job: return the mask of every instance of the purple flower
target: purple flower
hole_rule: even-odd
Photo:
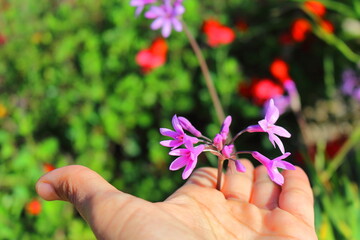
[[[136,11],[135,13],[137,17],[140,13],[141,13],[145,6],[146,5],[151,4],[157,1],[155,0],[131,0],[130,5],[136,7],[137,7]]]
[[[275,148],[275,144],[279,147],[280,151],[284,154],[285,150],[282,142],[278,136],[289,138],[291,135],[287,130],[282,127],[278,126],[275,125],[275,123],[279,117],[279,111],[274,104],[274,102],[271,98],[269,105],[266,112],[265,119],[261,120],[258,123],[260,124],[250,126],[245,130],[248,132],[267,132],[269,135],[269,139],[270,141],[273,145]]]
[[[156,30],[162,28],[162,34],[166,39],[170,34],[173,27],[178,32],[182,31],[182,24],[178,18],[186,11],[182,4],[182,1],[177,1],[172,5],[170,0],[164,0],[163,5],[159,6],[153,6],[145,13],[145,17],[151,19],[155,19],[151,25],[151,29]]]
[[[180,146],[186,142],[187,141],[191,142],[193,144],[198,143],[199,140],[195,137],[192,137],[185,134],[183,129],[179,122],[178,118],[175,114],[172,119],[172,124],[175,131],[165,128],[160,128],[160,132],[162,135],[167,136],[173,138],[173,140],[165,140],[160,142],[160,144],[166,147],[170,147],[173,149],[172,150]]]
[[[202,136],[201,132],[196,129],[190,122],[189,120],[183,117],[178,117],[178,120],[183,129],[187,130],[188,131],[192,134],[197,137],[201,137]]]
[[[288,162],[282,160],[286,158],[291,154],[288,152],[272,160],[271,160],[258,152],[254,151],[253,153],[252,151],[252,156],[265,166],[268,172],[268,174],[271,180],[281,186],[284,182],[284,178],[279,171],[278,168],[289,170],[296,170],[295,166]]]
[[[345,71],[344,71],[342,75],[342,83],[341,90],[343,94],[350,96],[355,99],[355,100],[360,101],[360,79],[354,70],[349,69]]]
[[[347,95],[352,95],[353,93],[354,88],[358,85],[359,81],[358,76],[357,78],[356,72],[350,69],[346,70],[345,70],[342,75],[342,85],[341,89],[344,94]]]
[[[190,175],[194,169],[197,163],[197,159],[200,153],[204,150],[205,146],[206,145],[200,145],[196,147],[194,147],[192,143],[188,141],[184,143],[186,148],[178,149],[177,149],[170,151],[169,155],[176,156],[180,156],[174,160],[171,164],[169,168],[170,170],[174,171],[179,169],[185,166],[185,168],[182,174],[182,179],[187,179]]]

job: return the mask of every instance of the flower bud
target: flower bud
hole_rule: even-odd
[[[201,137],[202,136],[201,132],[196,129],[190,122],[190,121],[183,117],[178,117],[178,120],[183,129],[187,130],[188,131],[192,134],[197,137]]]

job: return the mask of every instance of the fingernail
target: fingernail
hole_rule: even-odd
[[[60,200],[60,199],[56,192],[54,188],[50,183],[42,182],[38,182],[36,185],[36,190],[40,197],[41,197],[46,200]]]

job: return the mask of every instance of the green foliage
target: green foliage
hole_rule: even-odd
[[[144,75],[134,60],[137,52],[148,47],[159,33],[149,30],[149,21],[141,16],[134,18],[134,10],[127,1],[112,0],[102,1],[90,1],[0,0],[0,36],[6,36],[6,42],[0,45],[0,108],[6,108],[6,113],[0,115],[0,239],[94,239],[91,230],[70,205],[65,203],[41,201],[42,211],[35,217],[26,211],[26,206],[32,199],[38,199],[34,187],[37,180],[44,172],[44,164],[51,164],[57,167],[73,164],[85,165],[97,172],[119,189],[151,201],[163,200],[182,183],[181,172],[169,172],[168,167],[171,160],[165,148],[158,144],[163,139],[158,132],[159,127],[170,127],[170,120],[175,113],[187,117],[202,131],[211,137],[218,132],[219,126],[195,56],[184,33],[173,33],[167,40],[169,51],[165,65]],[[335,34],[329,34],[322,29],[317,17],[302,8],[303,1],[256,1],[244,0],[214,1],[184,1],[186,9],[184,20],[200,44],[226,112],[234,117],[234,130],[239,130],[259,119],[261,108],[239,94],[239,85],[249,82],[251,78],[270,78],[269,66],[275,57],[285,57],[290,66],[291,75],[298,85],[304,108],[314,107],[321,99],[336,99],[342,71],[349,67],[354,69],[359,60],[359,32],[345,26],[346,21],[360,21],[360,3],[356,0],[337,1],[333,0],[323,1],[328,10],[326,17],[334,24]],[[316,224],[320,239],[360,239],[358,225],[360,215],[358,185],[360,181],[360,149],[354,150],[359,144],[359,130],[352,128],[346,133],[348,140],[335,157],[326,154],[326,139],[317,139],[312,143],[318,148],[315,157],[305,156],[306,164],[295,162],[305,167],[313,184],[315,193]],[[236,31],[236,39],[234,43],[216,48],[209,47],[200,28],[206,18],[216,18]],[[304,43],[281,44],[279,40],[282,33],[288,32],[292,21],[300,17],[309,19],[313,31]],[[283,123],[295,136],[288,142],[294,153],[304,151],[299,140],[301,135],[292,115],[285,113]],[[242,146],[253,149],[259,143],[270,152],[273,146],[258,137],[249,136]],[[246,20],[249,26],[246,31],[235,30],[237,20]],[[351,125],[360,119],[351,112],[350,119],[343,120]],[[215,160],[209,157],[209,162],[214,165]]]

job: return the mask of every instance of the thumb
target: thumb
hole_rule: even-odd
[[[91,222],[90,214],[102,199],[114,194],[126,196],[128,194],[123,194],[110,184],[108,182],[95,172],[83,166],[75,165],[71,166],[68,166],[56,169],[46,174],[39,179],[36,185],[36,191],[44,200],[61,200],[70,202],[75,205],[76,208],[86,221]]]

